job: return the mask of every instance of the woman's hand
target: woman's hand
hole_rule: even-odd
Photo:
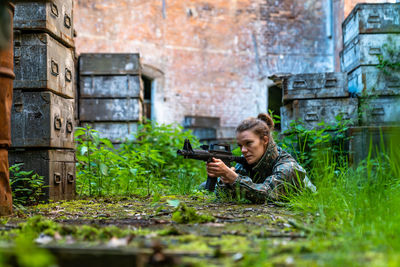
[[[221,181],[228,184],[233,184],[238,176],[238,175],[235,171],[234,167],[230,168],[227,166],[225,164],[222,160],[214,158],[212,160],[214,161],[207,163],[207,174],[211,177],[220,177]]]

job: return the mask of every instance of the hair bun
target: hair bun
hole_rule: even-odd
[[[261,113],[256,117],[259,119],[263,121],[267,124],[271,131],[274,127],[274,123],[273,120],[270,115],[269,115],[266,113]]]

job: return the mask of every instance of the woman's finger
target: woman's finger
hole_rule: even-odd
[[[208,163],[207,166],[210,166],[215,167],[220,166],[219,163]]]

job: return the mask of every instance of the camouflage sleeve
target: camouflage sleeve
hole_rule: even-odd
[[[241,193],[245,195],[246,199],[248,199],[253,202],[263,202],[266,200],[279,200],[286,195],[290,191],[298,189],[303,180],[306,176],[305,170],[299,165],[296,162],[291,161],[285,162],[276,165],[273,169],[272,175],[265,178],[264,182],[259,184],[253,183],[252,179],[247,176],[240,175],[232,186],[239,186]]]
[[[306,176],[305,170],[293,160],[288,162],[278,163],[273,169],[272,175],[266,177],[263,183],[254,183],[250,177],[239,173],[239,175],[235,182],[231,185],[222,184],[221,182],[218,183],[218,187],[225,191],[230,190],[234,193],[240,192],[240,195],[254,203],[262,203],[268,200],[279,200],[294,188],[298,188]]]

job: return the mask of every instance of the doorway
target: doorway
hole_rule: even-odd
[[[144,98],[143,107],[144,105],[143,115],[146,119],[151,120],[152,120],[153,116],[153,111],[152,113],[153,105],[153,86],[154,88],[153,82],[154,80],[146,76],[142,75],[143,86],[144,94]]]

